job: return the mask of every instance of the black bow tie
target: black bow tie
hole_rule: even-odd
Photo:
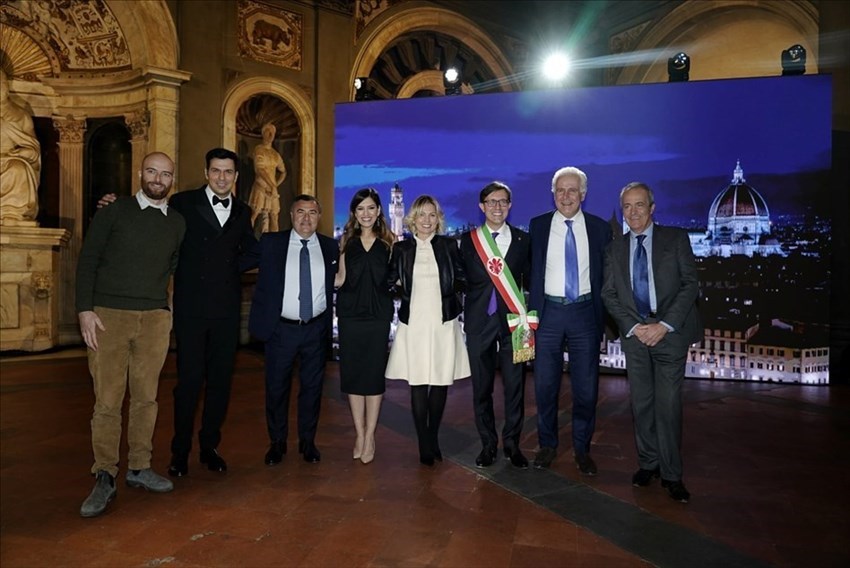
[[[230,203],[230,198],[224,198],[222,199],[216,196],[212,196],[212,202],[213,206],[214,206],[220,202],[223,207],[228,208]]]

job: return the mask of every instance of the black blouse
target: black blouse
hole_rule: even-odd
[[[345,281],[337,292],[337,317],[374,318],[384,320],[391,320],[394,312],[392,297],[386,285],[390,250],[378,238],[367,252],[364,248],[360,238],[354,238],[348,244],[345,251]]]

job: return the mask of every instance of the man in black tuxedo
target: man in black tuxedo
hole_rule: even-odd
[[[174,434],[171,445],[172,455],[168,475],[179,477],[188,474],[188,455],[191,449],[196,409],[200,393],[205,383],[202,421],[199,433],[200,461],[212,471],[224,472],[227,468],[226,462],[217,452],[229,399],[236,351],[238,344],[242,288],[240,263],[257,246],[250,223],[251,209],[233,195],[233,191],[238,175],[238,156],[230,150],[215,147],[206,154],[205,176],[208,182],[203,188],[173,194],[168,204],[186,219],[186,235],[181,247],[174,285],[174,326],[177,343],[177,361],[178,379],[174,391]]]
[[[333,285],[338,266],[339,250],[335,239],[316,233],[321,213],[320,205],[314,196],[303,194],[295,197],[290,212],[293,229],[263,234],[259,244],[259,271],[249,319],[249,329],[252,335],[265,343],[266,415],[270,446],[264,458],[267,465],[278,465],[287,449],[288,411],[294,363],[299,358],[298,430],[299,450],[306,462],[317,463],[321,458],[315,443],[327,350],[332,325]]]
[[[473,400],[476,426],[482,441],[482,449],[475,461],[477,467],[491,466],[496,459],[498,443],[493,403],[493,394],[497,359],[500,364],[504,391],[505,423],[502,432],[503,453],[514,466],[523,469],[528,467],[528,461],[520,451],[519,442],[524,415],[524,363],[513,363],[512,340],[506,317],[510,310],[494,285],[489,272],[476,247],[476,242],[481,246],[483,242],[470,232],[463,234],[460,241],[461,255],[467,276],[467,287],[464,303],[464,328],[466,335],[466,344],[472,372]],[[528,234],[506,222],[511,205],[511,190],[507,185],[494,181],[483,188],[479,195],[479,206],[486,219],[484,230],[490,233],[520,292],[530,267],[530,241]]]
[[[703,330],[696,304],[699,294],[699,285],[694,256],[685,230],[654,224],[652,217],[655,207],[653,192],[645,183],[633,182],[624,187],[620,195],[623,217],[631,230],[609,244],[606,255],[603,300],[620,333],[630,388],[639,466],[632,479],[633,486],[645,486],[659,476],[672,499],[687,503],[690,496],[682,481],[681,439],[682,435],[682,389],[689,346],[703,338]]]
[[[605,248],[610,241],[612,232],[608,223],[598,217],[582,211],[581,206],[587,195],[587,175],[576,167],[564,167],[554,173],[551,186],[556,210],[536,217],[530,221],[532,265],[530,284],[530,308],[537,311],[540,321],[536,336],[536,356],[534,375],[538,420],[539,449],[534,461],[535,468],[548,468],[557,455],[558,440],[558,404],[563,373],[564,346],[569,350],[569,371],[572,395],[572,437],[575,463],[583,475],[595,475],[598,467],[590,456],[591,442],[595,427],[598,381],[599,348],[604,328],[604,309],[601,297]]]

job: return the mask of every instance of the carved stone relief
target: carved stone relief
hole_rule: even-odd
[[[302,67],[303,19],[300,14],[247,0],[240,0],[238,4],[238,47],[240,56],[286,68],[300,71]]]
[[[54,71],[111,70],[131,68],[130,52],[123,32],[117,20],[104,0],[8,0],[0,4],[0,21],[6,26],[17,28],[39,45],[47,58],[52,60]]]
[[[610,36],[608,43],[609,51],[612,55],[631,52],[637,44],[640,37],[643,32],[651,22],[647,21],[614,35]],[[610,67],[606,70],[607,80],[607,84],[614,84],[618,75],[621,71],[623,67]]]
[[[355,19],[356,23],[354,40],[357,41],[363,31],[368,25],[373,20],[384,11],[394,5],[398,4],[401,0],[355,0]]]

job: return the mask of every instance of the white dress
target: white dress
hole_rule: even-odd
[[[454,380],[469,377],[471,373],[468,357],[460,324],[457,318],[447,322],[442,322],[441,295],[437,263],[430,242],[432,236],[423,241],[415,237],[416,247],[410,305],[409,324],[400,323],[390,352],[386,374],[387,379],[404,379],[411,385],[451,385]]]

